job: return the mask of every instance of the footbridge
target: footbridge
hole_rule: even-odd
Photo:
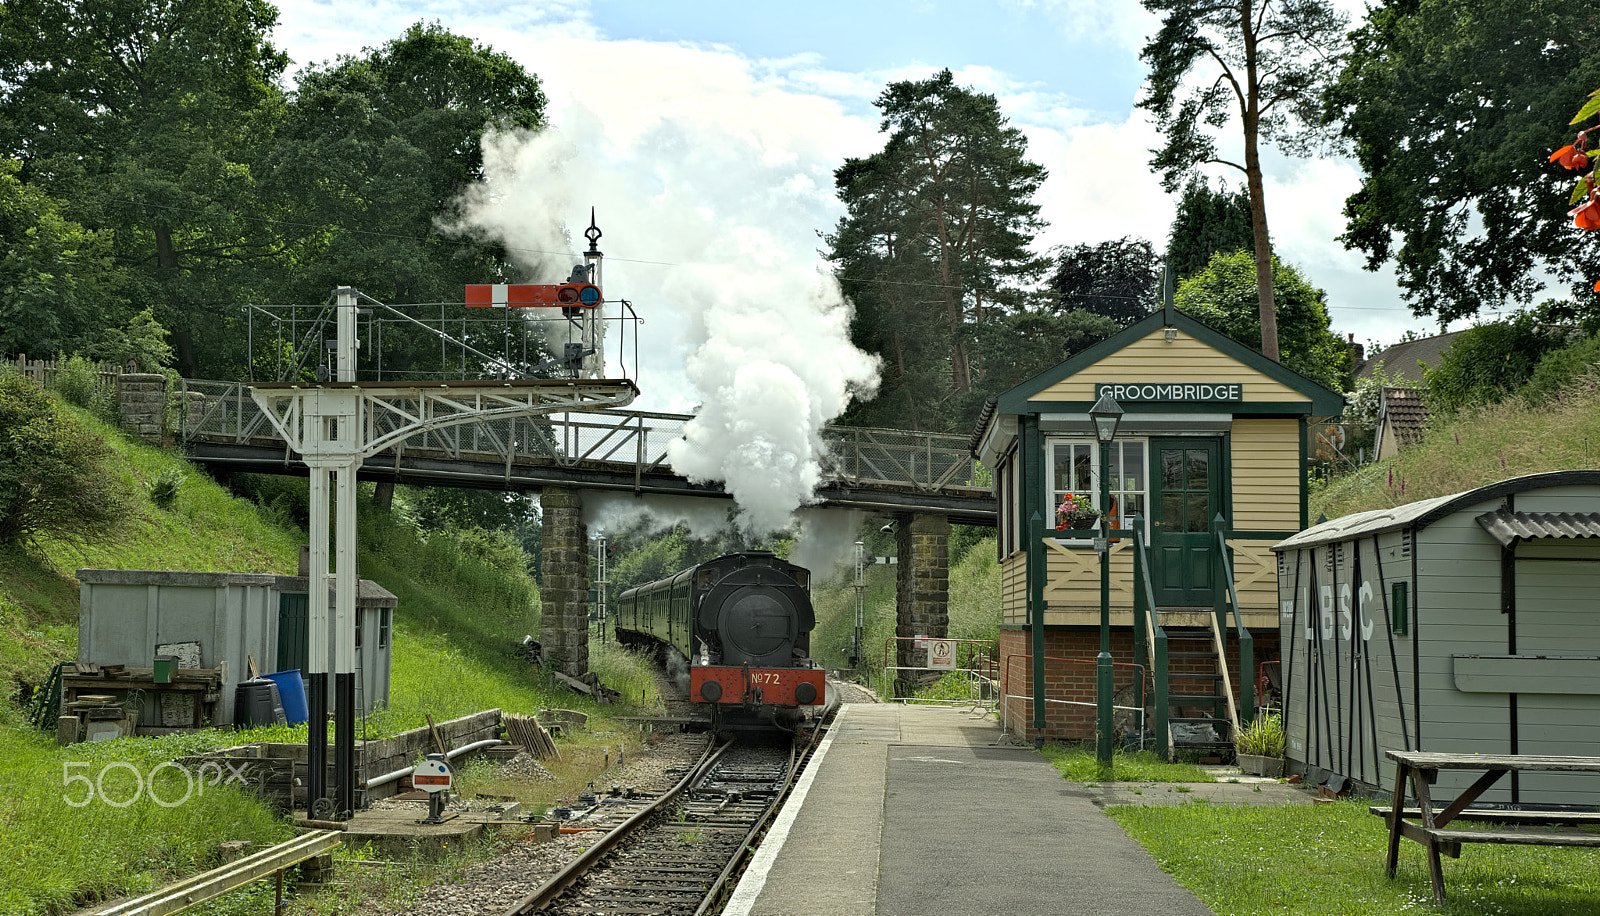
[[[721,499],[732,499],[720,483],[695,483],[671,470],[667,455],[668,444],[682,437],[692,415],[613,409],[568,411],[437,425],[403,438],[361,465],[360,478],[423,485],[519,490],[565,489]],[[816,492],[817,506],[896,516],[930,512],[963,524],[994,525],[996,509],[991,487],[981,482],[965,436],[916,431],[829,426],[823,430],[822,481]],[[175,429],[190,459],[220,470],[304,475],[307,470],[299,455],[290,449],[250,393],[251,383],[179,380]],[[447,386],[439,385],[443,395],[404,414],[379,412],[371,436],[381,439],[386,422],[398,428],[415,415],[452,410]],[[571,402],[581,408],[581,396]]]

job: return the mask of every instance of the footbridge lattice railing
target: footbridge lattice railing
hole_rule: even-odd
[[[565,467],[624,466],[635,474],[672,474],[668,457],[668,444],[682,437],[691,415],[622,410],[582,413],[575,412],[465,423],[415,434],[397,447],[406,454],[488,461],[504,464],[531,463]],[[827,482],[979,496],[991,493],[988,485],[981,482],[965,436],[915,431],[830,426],[824,429],[823,475]],[[282,447],[282,440],[250,395],[248,383],[183,379],[178,386],[176,424],[182,441]]]

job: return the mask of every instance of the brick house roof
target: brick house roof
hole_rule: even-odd
[[[1464,332],[1458,331],[1439,335],[1407,341],[1390,346],[1372,358],[1363,361],[1354,371],[1353,377],[1357,382],[1372,375],[1381,364],[1391,381],[1404,381],[1419,386],[1423,380],[1421,366],[1433,367],[1437,365],[1458,336]]]

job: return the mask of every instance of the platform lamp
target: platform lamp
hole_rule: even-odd
[[[1097,762],[1108,772],[1112,765],[1113,746],[1112,735],[1113,728],[1112,697],[1114,681],[1110,642],[1110,568],[1109,561],[1111,446],[1124,411],[1106,388],[1089,412],[1100,448],[1101,532],[1095,545],[1100,554],[1101,576],[1100,652],[1097,657]]]

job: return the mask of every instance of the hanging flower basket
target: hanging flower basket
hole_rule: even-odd
[[[1087,496],[1068,494],[1055,509],[1056,530],[1081,530],[1095,527],[1101,513],[1091,505]]]

